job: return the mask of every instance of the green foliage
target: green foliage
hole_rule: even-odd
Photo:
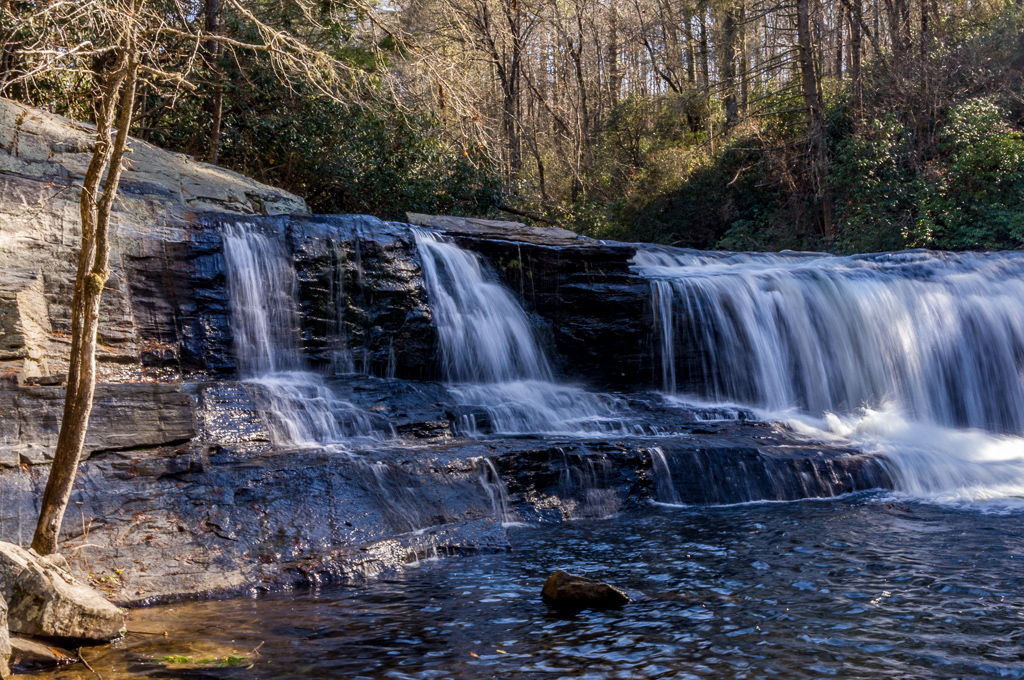
[[[951,250],[1017,248],[1024,246],[1024,136],[1008,124],[1005,111],[991,98],[978,98],[955,107],[950,111],[947,124],[940,135],[939,158],[927,169],[927,187],[921,198],[921,228],[929,233],[929,245]]]
[[[404,218],[405,211],[458,214],[477,214],[490,212],[499,199],[498,176],[488,171],[487,160],[453,152],[440,143],[429,118],[404,113],[391,108],[370,109],[345,106],[324,98],[302,97],[261,107],[260,115],[252,116],[251,108],[230,110],[222,154],[223,163],[260,179],[303,195],[315,211],[324,213],[359,212],[395,219]]]
[[[254,63],[227,75],[219,164],[304,197],[312,210],[323,213],[368,213],[388,219],[404,219],[406,211],[454,214],[488,214],[500,200],[500,181],[483,153],[459,152],[443,142],[438,129],[429,115],[406,112],[384,102],[370,106],[348,105],[307,90],[300,85],[282,86],[267,67]],[[150,140],[165,147],[196,153],[206,149],[210,118],[201,101],[190,100],[168,112]]]
[[[910,166],[912,155],[912,141],[908,132],[893,115],[873,122],[863,133],[842,137],[834,148],[830,177],[835,203],[835,220],[838,227],[834,249],[844,252],[866,252],[895,250],[924,244],[915,229],[917,196],[920,190],[920,180]]]
[[[832,206],[832,237],[825,238],[820,224],[821,204],[815,199],[808,167],[805,116],[798,99],[781,88],[751,91],[749,119],[727,135],[709,137],[722,123],[720,101],[678,94],[650,100],[634,97],[619,103],[593,152],[593,180],[588,201],[571,205],[566,211],[568,226],[602,237],[731,250],[815,249],[845,253],[883,251],[920,247],[953,250],[1024,248],[1024,135],[1018,130],[1024,119],[1024,13],[1011,9],[977,13],[971,25],[945,27],[950,38],[934,45],[928,81],[916,74],[894,73],[891,61],[873,60],[865,64],[863,106],[854,111],[852,84],[848,80],[824,82],[826,130],[829,161],[828,193]]]

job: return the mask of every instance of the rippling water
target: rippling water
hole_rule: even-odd
[[[157,607],[134,612],[128,628],[153,634],[135,634],[107,651],[86,652],[103,678],[724,678],[1024,678],[1024,514],[1013,510],[997,514],[931,505],[903,505],[879,496],[821,501],[704,508],[653,508],[649,514],[510,529],[513,552],[425,562],[392,579],[361,586],[252,598]],[[559,567],[599,577],[643,595],[622,610],[558,616],[540,602],[539,589],[548,572]],[[260,645],[253,667],[218,668],[215,661],[184,664],[153,660],[179,654],[197,661],[245,653]],[[54,677],[94,677],[83,669],[66,669]]]

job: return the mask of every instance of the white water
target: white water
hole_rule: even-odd
[[[490,499],[497,520],[504,526],[521,526],[516,514],[510,507],[510,503],[507,488],[503,479],[492,461],[488,458],[482,458],[480,464],[480,481],[482,486]]]
[[[231,311],[231,327],[240,376],[253,388],[253,396],[263,415],[274,444],[301,447],[343,444],[355,436],[371,436],[379,431],[368,414],[335,394],[324,382],[320,375],[309,370],[300,351],[296,276],[291,258],[279,238],[259,232],[252,224],[237,223],[224,226],[222,233]]]
[[[715,254],[651,247],[638,251],[634,268],[650,279],[665,391],[687,393],[706,401],[748,405],[773,418],[787,418],[801,432],[852,443],[888,458],[901,493],[944,502],[1024,498],[1024,292],[1024,254],[969,254],[913,252],[841,258],[814,254]]]
[[[614,398],[555,383],[549,363],[538,343],[528,318],[517,300],[485,271],[478,256],[443,240],[434,233],[416,230],[416,238],[432,312],[440,341],[442,372],[451,385],[450,391],[462,404],[486,411],[492,432],[500,434],[558,433],[586,435],[629,432],[630,426],[617,418],[618,404]],[[462,426],[473,433],[478,425],[470,415]]]

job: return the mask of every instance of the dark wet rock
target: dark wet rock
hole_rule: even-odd
[[[414,213],[407,213],[407,219],[410,224],[421,226],[454,235],[491,240],[501,240],[555,247],[578,246],[596,241],[559,227],[536,227],[513,221],[450,216],[430,215]]]
[[[382,377],[429,379],[435,375],[435,344],[432,320],[414,239],[408,226],[385,222],[369,216],[311,216],[288,219],[288,237],[292,247],[299,285],[305,353],[315,365],[330,370],[344,368]],[[338,338],[347,338],[347,347],[340,346]]]
[[[507,539],[478,476],[478,459],[484,451],[475,443],[451,452],[381,446],[375,451],[272,450],[264,445],[243,445],[195,451],[186,448],[135,452],[107,452],[82,464],[61,538],[63,549],[75,555],[74,568],[92,575],[93,582],[115,601],[125,603],[188,595],[360,580],[403,567],[406,563],[431,556],[507,549]],[[13,539],[23,518],[35,517],[37,497],[46,478],[30,470],[10,469],[0,473],[0,532]]]
[[[0,594],[0,678],[8,678],[10,674],[10,667],[12,664],[11,656],[12,648],[9,632],[8,623],[8,608],[4,597]]]
[[[83,584],[72,575],[64,558],[59,555],[42,556],[9,543],[0,543],[0,592],[8,603],[8,627],[13,632],[27,635],[106,642],[121,636],[125,630],[124,616],[121,610],[111,604],[90,586]]]
[[[520,298],[527,310],[533,313],[560,372],[568,380],[606,389],[643,389],[654,385],[655,371],[651,338],[652,316],[649,283],[630,269],[630,262],[636,252],[636,245],[588,239],[562,229],[530,227],[517,223],[434,216],[411,215],[417,222],[444,232],[460,246],[479,253]]]
[[[72,663],[74,659],[71,652],[31,639],[12,635],[10,664],[13,670],[18,673],[26,673]]]
[[[562,570],[557,570],[545,581],[542,591],[542,597],[545,603],[557,609],[568,610],[575,610],[587,608],[617,608],[629,603],[631,598],[623,591],[602,581],[570,574]]]
[[[94,406],[83,451],[83,460],[100,451],[139,449],[189,441],[196,435],[192,400],[178,385],[161,383],[121,383],[96,386]],[[51,386],[26,386],[0,390],[0,466],[47,463],[52,457],[63,411],[64,388]]]

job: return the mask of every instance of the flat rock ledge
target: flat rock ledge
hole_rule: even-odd
[[[616,587],[601,581],[571,574],[562,570],[556,570],[546,581],[542,590],[542,597],[545,603],[557,609],[568,610],[575,610],[587,608],[602,609],[620,607],[630,602],[629,596],[623,591]]]
[[[72,640],[107,642],[122,636],[126,630],[124,614],[90,586],[80,583],[70,572],[66,562],[61,555],[42,556],[13,544],[0,542],[0,593],[7,604],[7,625],[3,628],[17,634]],[[6,648],[0,646],[0,657],[5,649],[9,658],[10,648],[8,640]]]

